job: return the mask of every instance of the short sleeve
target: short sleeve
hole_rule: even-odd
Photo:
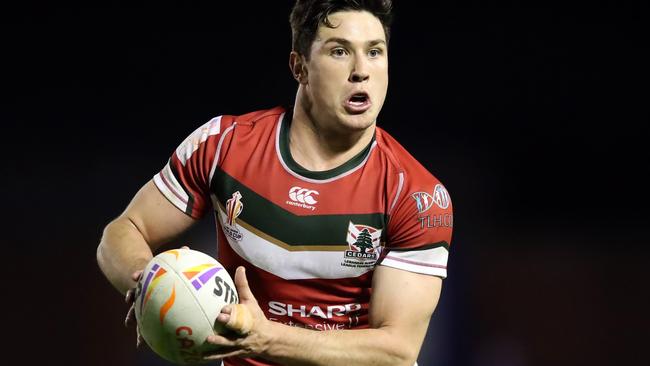
[[[212,172],[217,163],[221,139],[224,129],[225,118],[219,115],[198,128],[183,141],[174,152],[162,170],[154,176],[154,183],[163,195],[180,210],[195,219],[201,218],[211,206],[210,199],[210,181]]]
[[[398,193],[397,202],[389,220],[387,241],[380,264],[413,272],[438,276],[445,279],[447,275],[447,264],[453,227],[453,211],[450,196],[445,187],[436,179],[430,175],[420,179],[408,181],[408,177],[402,177],[403,186]]]

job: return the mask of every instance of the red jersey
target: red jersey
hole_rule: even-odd
[[[214,118],[196,130],[177,149],[161,172],[154,177],[155,186],[180,210],[197,219],[213,208],[217,223],[218,259],[232,275],[238,265],[245,266],[250,287],[265,315],[271,320],[289,325],[319,330],[367,328],[371,281],[374,267],[380,265],[445,278],[453,221],[451,201],[445,187],[387,133],[378,127],[370,144],[360,153],[339,167],[326,171],[308,171],[291,158],[288,142],[291,113],[277,107],[240,116],[221,116]],[[270,365],[264,360],[231,358],[224,365]]]

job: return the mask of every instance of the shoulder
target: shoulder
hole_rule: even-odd
[[[176,150],[176,154],[183,164],[193,156],[195,156],[196,151],[203,148],[208,155],[213,154],[218,147],[223,143],[226,138],[230,139],[235,134],[231,133],[238,126],[245,127],[249,127],[257,125],[266,125],[270,131],[277,121],[283,114],[285,109],[281,107],[277,107],[269,109],[260,110],[240,115],[233,115],[225,114],[216,116],[199,126],[180,143]],[[251,131],[252,129],[243,128]]]
[[[393,181],[395,186],[392,204],[389,209],[389,214],[398,216],[402,214],[409,217],[428,211],[434,203],[441,209],[451,211],[451,198],[443,183],[414,157],[394,138],[383,129],[377,128],[376,138],[378,151],[382,154],[394,177]]]
[[[244,126],[254,126],[260,124],[275,124],[278,120],[287,110],[283,107],[279,106],[274,108],[259,110],[240,115],[225,115],[223,116],[228,122],[232,124],[236,123],[237,125]]]
[[[279,106],[273,108],[254,111],[239,115],[231,114],[223,114],[212,118],[208,121],[198,127],[190,136],[195,138],[202,136],[204,137],[222,134],[227,130],[235,127],[236,126],[252,126],[265,123],[270,124],[274,124],[285,112],[285,108]]]
[[[377,144],[377,148],[397,174],[403,175],[403,179],[407,179],[411,182],[432,183],[437,184],[441,183],[435,176],[414,157],[396,139],[383,129],[377,127],[376,138]]]

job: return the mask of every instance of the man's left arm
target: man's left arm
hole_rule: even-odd
[[[243,337],[230,339],[217,335],[208,338],[208,342],[226,347],[222,353],[207,357],[211,359],[233,356],[246,357],[259,357],[285,365],[343,366],[356,365],[398,365],[411,366],[416,362],[431,316],[437,305],[440,296],[442,281],[439,277],[415,273],[380,265],[376,267],[373,277],[372,293],[369,311],[370,329],[317,331],[294,327],[270,321],[264,315],[249,288],[243,268],[239,267],[234,278],[240,298],[240,302],[253,317],[252,329]],[[232,325],[237,315],[233,311],[243,311],[235,307],[227,307],[217,320]]]

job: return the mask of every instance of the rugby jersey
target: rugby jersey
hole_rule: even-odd
[[[168,200],[191,217],[198,219],[211,209],[215,213],[217,225],[218,259],[232,275],[238,265],[245,266],[250,287],[265,315],[271,320],[294,326],[318,330],[367,328],[371,281],[374,266],[383,265],[418,273],[446,278],[448,254],[453,225],[452,205],[446,188],[386,132],[377,126],[370,144],[356,156],[340,166],[327,171],[308,171],[294,161],[289,150],[290,111],[277,107],[238,116],[224,115],[213,118],[195,131],[181,143],[162,170],[154,178],[155,184]],[[264,360],[230,358],[224,365],[272,365]]]

